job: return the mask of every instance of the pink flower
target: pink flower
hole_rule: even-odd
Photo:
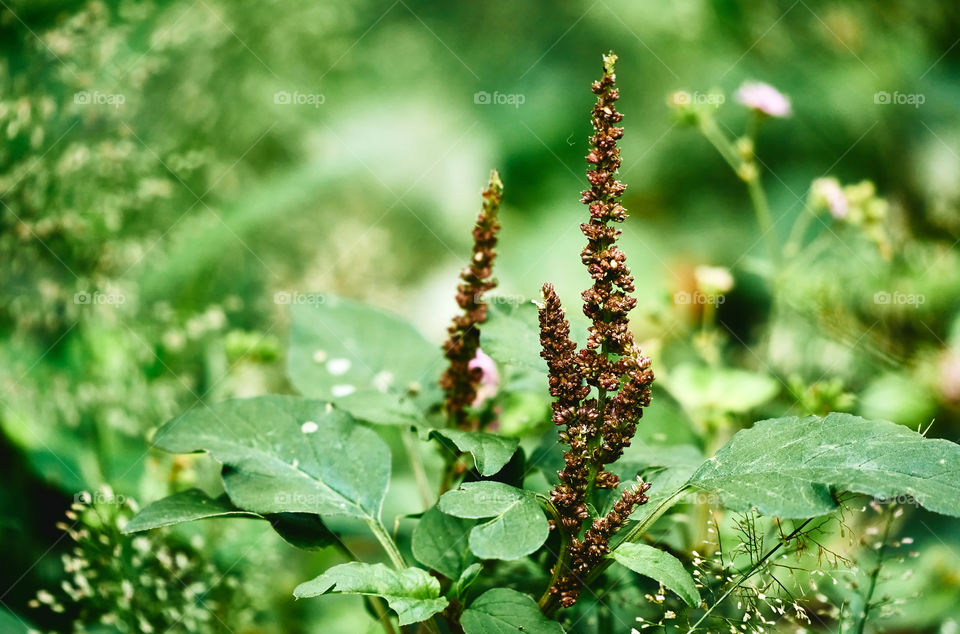
[[[495,396],[499,385],[500,379],[495,363],[492,358],[485,354],[482,350],[478,349],[474,358],[468,364],[469,369],[479,369],[482,371],[480,382],[477,388],[477,394],[473,404],[474,407],[479,407],[487,399]]]
[[[789,99],[770,85],[762,82],[747,82],[742,85],[736,93],[736,97],[738,101],[749,108],[773,117],[788,117],[792,111]]]
[[[948,352],[942,360],[940,366],[940,384],[941,392],[946,400],[953,402],[960,402],[960,353],[954,352]]]
[[[819,200],[826,204],[831,214],[837,219],[843,219],[847,214],[849,210],[849,202],[846,195],[836,179],[830,178],[821,178],[814,181],[813,188],[815,194]]]

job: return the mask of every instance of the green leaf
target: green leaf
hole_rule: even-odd
[[[338,542],[338,538],[326,525],[318,515],[307,513],[279,513],[265,516],[265,518],[284,541],[297,548],[310,551],[320,550]]]
[[[193,488],[172,495],[149,504],[127,523],[122,530],[124,535],[206,518],[245,516],[259,518],[259,514],[237,508],[226,495],[213,499],[199,489]]]
[[[722,413],[740,413],[745,412],[765,403],[774,397],[780,389],[776,380],[769,375],[728,368],[716,368],[691,364],[683,364],[671,370],[665,381],[668,390],[688,411],[704,410]]]
[[[377,521],[389,481],[391,460],[389,448],[375,432],[357,424],[348,414],[323,402],[287,396],[265,396],[251,399],[225,401],[211,407],[197,408],[169,422],[158,431],[153,443],[161,449],[174,453],[189,453],[203,450],[228,467],[223,476],[225,488],[232,502],[242,509],[259,513],[305,512],[321,515],[343,515]]]
[[[698,606],[701,600],[698,590],[693,579],[678,559],[666,552],[648,545],[635,543],[625,543],[616,548],[611,555],[619,563],[637,573],[648,577],[661,584],[681,597],[689,606],[694,607]]]
[[[189,489],[154,502],[143,509],[123,527],[122,533],[129,534],[202,519],[225,517],[237,517],[267,520],[278,534],[291,545],[304,550],[318,550],[333,544],[337,538],[317,515],[305,513],[283,513],[266,515],[242,510],[234,505],[226,494],[215,499],[198,489]]]
[[[324,302],[315,304],[293,304],[291,308],[292,324],[288,369],[291,382],[302,395],[331,401],[359,419],[381,424],[400,424],[423,423],[425,410],[442,399],[437,381],[444,365],[440,347],[427,342],[413,326],[397,317],[374,308],[330,295],[312,294]]]
[[[525,594],[506,588],[494,588],[481,595],[461,615],[461,626],[466,634],[509,634],[513,633],[532,634],[563,634],[564,631],[560,624],[545,617],[540,611],[535,601]]]
[[[469,566],[461,573],[460,577],[456,580],[451,589],[453,596],[460,598],[470,586],[476,580],[483,568],[482,564],[478,563],[474,563]]]
[[[487,319],[480,331],[480,346],[486,354],[499,363],[518,366],[546,374],[547,370],[546,361],[540,357],[541,349],[537,306],[532,302],[518,304],[490,302]]]
[[[412,552],[417,561],[451,579],[457,579],[464,570],[470,565],[474,558],[469,549],[468,535],[475,522],[451,516],[442,512],[435,506],[426,511],[414,529],[412,536]]]
[[[478,471],[485,476],[493,475],[500,471],[509,461],[519,445],[519,439],[506,437],[496,434],[453,429],[432,429],[426,430],[429,437],[440,436],[449,440],[461,451],[471,453]]]
[[[446,607],[448,603],[447,599],[440,597],[440,586],[438,581],[423,569],[409,568],[397,571],[382,564],[369,564],[357,562],[350,562],[329,569],[313,580],[300,584],[294,591],[294,597],[301,598],[318,596],[329,592],[380,596],[386,600],[390,608],[396,612],[401,626],[426,620]]]
[[[442,512],[458,517],[475,519],[493,518],[473,528],[469,537],[469,545],[474,554],[483,559],[500,559],[509,560],[518,559],[534,552],[546,541],[549,531],[549,525],[534,493],[497,482],[484,481],[461,484],[459,488],[444,494],[437,505]]]
[[[960,445],[944,440],[927,438],[902,426],[890,422],[866,420],[849,414],[832,413],[824,417],[789,417],[758,422],[752,428],[738,432],[728,444],[702,465],[690,480],[690,484],[720,493],[726,507],[741,511],[755,507],[764,514],[797,519],[819,516],[837,508],[833,492],[848,491],[887,499],[906,497],[934,512],[960,517]]]

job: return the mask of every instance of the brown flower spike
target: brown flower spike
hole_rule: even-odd
[[[477,326],[486,320],[487,304],[483,302],[483,294],[496,287],[496,280],[492,278],[492,265],[496,255],[494,250],[500,225],[497,216],[502,197],[502,184],[496,169],[491,174],[487,188],[482,192],[483,204],[473,231],[474,243],[470,265],[461,272],[456,300],[463,312],[454,318],[448,329],[449,338],[444,344],[445,357],[451,362],[439,381],[445,393],[445,406],[447,414],[458,427],[465,428],[470,427],[467,417],[466,407],[474,402],[482,373],[482,369],[469,367],[479,348],[479,331]]]
[[[554,397],[553,420],[560,428],[559,439],[569,446],[558,484],[550,496],[561,520],[557,529],[564,531],[569,539],[566,556],[555,566],[550,599],[567,608],[576,602],[586,576],[609,554],[609,539],[624,523],[636,506],[646,502],[649,484],[642,483],[624,491],[609,514],[584,527],[589,516],[587,504],[595,488],[615,489],[620,479],[603,467],[617,460],[631,441],[643,409],[650,403],[650,387],[654,378],[649,361],[635,343],[626,317],[637,301],[628,294],[635,290],[633,277],[616,242],[621,232],[609,223],[623,222],[628,214],[618,201],[626,186],[614,178],[621,164],[617,140],[622,138],[621,115],[614,107],[619,94],[615,87],[614,54],[603,56],[603,77],[591,86],[598,98],[592,113],[593,134],[587,160],[593,167],[586,172],[591,188],[583,192],[581,201],[589,206],[590,221],[580,226],[588,241],[580,256],[595,283],[582,294],[584,314],[591,320],[586,348],[579,350],[569,336],[570,328],[553,285],[543,286],[544,301],[540,309],[542,355],[548,364],[550,393]],[[595,387],[596,398],[589,396]]]

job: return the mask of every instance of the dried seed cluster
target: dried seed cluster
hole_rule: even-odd
[[[617,476],[603,468],[618,459],[631,441],[643,408],[650,403],[650,387],[654,378],[649,362],[634,341],[626,315],[637,303],[628,293],[635,291],[634,279],[616,242],[622,232],[608,223],[624,221],[627,213],[618,200],[626,187],[614,177],[621,164],[617,140],[622,138],[621,115],[614,107],[619,94],[615,86],[614,65],[617,57],[611,54],[603,57],[604,76],[591,86],[598,99],[591,116],[595,133],[586,160],[593,166],[586,172],[591,188],[583,192],[581,201],[589,206],[591,221],[580,226],[588,241],[580,256],[595,283],[582,294],[584,314],[592,320],[586,347],[578,351],[554,287],[544,284],[540,318],[542,354],[548,365],[550,394],[554,397],[553,422],[560,427],[559,438],[570,447],[565,456],[565,467],[559,472],[560,482],[550,496],[560,516],[560,529],[570,534],[570,562],[550,590],[565,608],[575,604],[585,576],[609,553],[608,539],[620,528],[637,505],[647,502],[648,483],[626,490],[607,516],[594,520],[584,533],[588,497],[594,488],[614,489],[620,483]],[[598,397],[590,398],[591,388],[596,388]]]
[[[496,255],[494,251],[500,226],[497,216],[502,197],[502,185],[498,173],[493,170],[487,188],[482,192],[483,204],[473,231],[474,244],[470,264],[461,273],[456,300],[463,312],[454,318],[448,329],[449,338],[444,344],[445,357],[451,362],[439,381],[445,393],[445,405],[448,416],[461,428],[469,427],[465,408],[474,402],[482,375],[482,369],[469,367],[479,348],[479,331],[477,326],[486,320],[487,307],[482,295],[496,287],[496,280],[492,278],[492,266]]]

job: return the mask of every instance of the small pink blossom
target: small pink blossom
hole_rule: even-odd
[[[841,219],[845,218],[849,210],[849,202],[846,195],[836,179],[830,178],[822,178],[814,181],[813,187],[815,195],[827,206],[831,214],[837,219]]]
[[[474,407],[479,407],[487,399],[495,396],[499,385],[500,379],[495,363],[492,358],[485,354],[482,350],[478,349],[474,358],[469,362],[468,366],[470,370],[479,369],[482,371],[480,382],[477,388],[477,394],[473,404]]]
[[[960,353],[954,352],[948,352],[942,360],[940,366],[940,384],[941,392],[946,400],[953,402],[960,402]]]
[[[736,94],[737,100],[747,107],[773,117],[788,117],[792,111],[789,99],[777,90],[768,84],[760,82],[747,82],[740,87]]]

